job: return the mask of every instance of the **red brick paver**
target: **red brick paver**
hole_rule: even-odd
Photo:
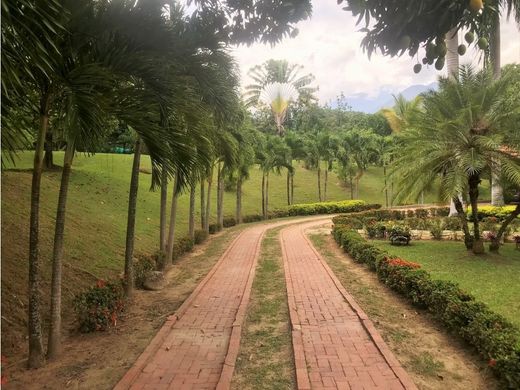
[[[177,390],[198,389],[229,389],[240,342],[241,326],[244,319],[262,238],[266,230],[283,225],[318,219],[315,217],[299,220],[292,220],[254,226],[243,231],[228,248],[211,271],[173,316],[171,315],[136,362],[115,387],[115,389],[173,389]]]
[[[292,331],[298,389],[416,389],[416,387],[390,351],[366,315],[346,291],[321,256],[314,248],[304,233],[304,229],[324,223],[310,222],[282,229],[280,236],[282,245]]]

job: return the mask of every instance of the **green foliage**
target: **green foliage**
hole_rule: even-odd
[[[444,227],[444,223],[442,220],[438,219],[434,219],[430,221],[430,232],[432,236],[435,240],[441,240],[443,235]]]
[[[192,250],[195,243],[194,240],[187,236],[185,236],[178,239],[174,242],[173,251],[173,260],[177,259],[178,258],[184,254],[189,252]]]
[[[150,271],[156,270],[157,265],[155,259],[149,256],[140,256],[133,266],[134,284],[136,288],[143,288],[143,284],[145,280],[146,274]],[[162,254],[158,254],[158,256],[165,256]]]
[[[392,245],[408,245],[411,239],[410,230],[408,226],[399,224],[393,224],[388,230],[388,237]]]
[[[488,217],[493,217],[498,219],[498,221],[503,221],[510,214],[515,210],[516,206],[506,206],[500,207],[487,205],[485,206],[478,206],[478,216],[479,220]],[[472,215],[471,206],[469,206],[467,210],[467,215],[469,220],[473,219]]]
[[[208,233],[204,230],[195,230],[194,235],[194,244],[197,245],[203,243],[208,237]]]
[[[85,333],[97,331],[103,331],[116,326],[119,315],[124,310],[125,304],[123,297],[123,288],[120,280],[110,281],[98,280],[96,285],[86,291],[75,296],[74,301],[74,308],[79,326],[79,330]]]
[[[228,216],[229,217],[224,217],[223,222],[223,226],[224,228],[231,227],[236,225],[236,221],[234,217]]]
[[[359,211],[381,207],[380,205],[368,204],[360,200],[348,200],[350,201],[330,202],[326,202],[303,204],[297,204],[289,206],[286,210],[287,216],[304,215],[324,214],[345,213],[357,212]]]
[[[520,331],[506,319],[490,310],[485,304],[475,301],[474,297],[464,292],[454,283],[446,281],[434,280],[427,271],[421,270],[417,264],[398,259],[394,259],[384,251],[369,244],[356,232],[349,227],[348,220],[341,224],[337,218],[333,230],[333,236],[340,246],[353,257],[355,261],[367,264],[371,269],[376,271],[379,279],[388,286],[406,297],[417,306],[425,308],[448,329],[456,334],[475,348],[503,383],[510,388],[519,388],[520,382]]]

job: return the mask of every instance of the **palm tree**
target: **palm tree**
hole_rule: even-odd
[[[462,67],[458,80],[439,79],[439,92],[431,91],[424,95],[424,109],[409,125],[401,135],[402,147],[392,172],[399,185],[399,189],[396,195],[398,199],[413,198],[441,174],[441,196],[445,199],[453,199],[460,193],[467,193],[471,202],[474,233],[473,252],[480,253],[484,250],[479,228],[478,211],[479,184],[483,175],[489,172],[497,162],[501,164],[505,176],[513,183],[520,186],[520,163],[517,158],[504,151],[504,145],[510,145],[507,135],[507,125],[511,112],[504,112],[501,106],[502,97],[508,83],[508,79],[493,80],[492,74],[487,71],[476,73],[469,67]]]
[[[270,59],[261,65],[257,65],[249,70],[248,75],[255,82],[246,86],[244,96],[246,106],[254,106],[258,105],[262,92],[266,85],[275,83],[288,84],[292,86],[296,89],[299,103],[308,104],[317,100],[314,95],[318,88],[310,85],[315,81],[315,77],[311,74],[302,75],[300,74],[303,69],[302,65],[288,63],[286,60],[276,60]]]

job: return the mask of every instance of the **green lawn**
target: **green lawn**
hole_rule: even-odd
[[[504,316],[520,327],[520,251],[515,249],[515,244],[507,244],[500,248],[500,255],[492,254],[488,252],[481,256],[475,256],[465,250],[462,242],[438,241],[414,241],[409,247],[403,246],[399,247],[391,246],[387,241],[373,240],[373,244],[394,255],[410,261],[420,263],[423,268],[431,273],[434,278],[453,281],[459,283],[462,288],[472,294],[479,300],[488,304],[490,308]]]

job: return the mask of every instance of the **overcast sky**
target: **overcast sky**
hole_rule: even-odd
[[[234,49],[234,55],[240,67],[242,81],[242,85],[247,85],[250,81],[246,72],[253,66],[262,63],[269,59],[285,59],[290,62],[304,65],[306,72],[314,73],[319,89],[320,104],[332,101],[342,90],[346,96],[360,93],[366,93],[372,96],[383,90],[396,93],[413,84],[428,84],[436,80],[437,76],[446,71],[437,72],[433,66],[424,69],[417,75],[413,73],[412,68],[416,61],[406,54],[399,58],[384,57],[376,54],[369,60],[366,54],[359,48],[363,34],[357,31],[360,27],[355,25],[356,20],[350,12],[343,11],[334,0],[313,1],[313,15],[311,19],[297,24],[300,32],[296,38],[287,38],[273,48],[268,45],[256,44],[249,47],[243,46]],[[520,63],[520,34],[513,20],[502,23],[502,63]],[[461,59],[461,64],[472,62],[478,65],[479,53],[469,50]],[[462,32],[458,38],[462,40]]]

